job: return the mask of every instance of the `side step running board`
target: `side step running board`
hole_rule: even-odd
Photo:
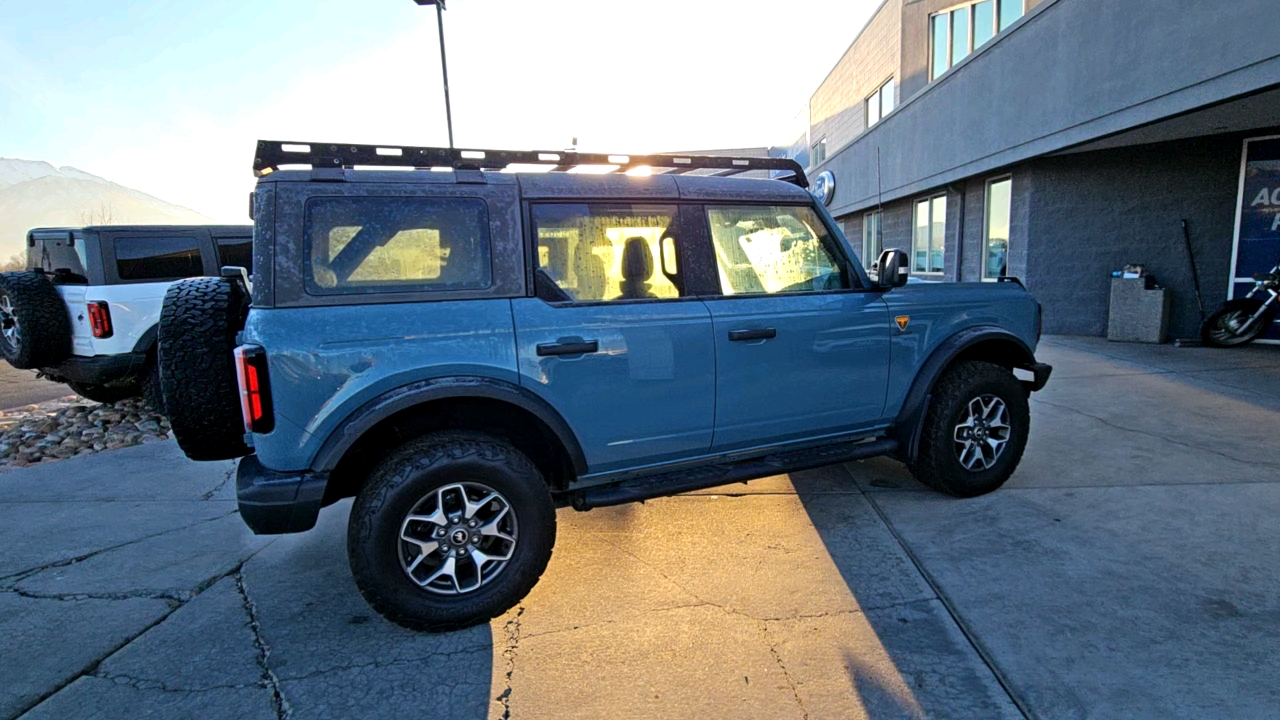
[[[767,455],[731,464],[705,466],[623,481],[612,485],[590,488],[574,493],[572,497],[573,508],[581,511],[665,496],[811,468],[894,453],[900,447],[897,439],[881,438],[876,440],[845,443]]]

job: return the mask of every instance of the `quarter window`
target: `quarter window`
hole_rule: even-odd
[[[349,198],[313,198],[306,206],[306,229],[310,266],[306,281],[307,291],[314,294],[392,291],[438,291],[484,289],[490,285],[492,276],[486,203],[478,199],[465,199],[353,197]]]
[[[118,277],[122,280],[172,280],[202,275],[204,271],[197,239],[192,237],[138,237],[134,238],[116,238],[114,242]]]
[[[707,209],[722,292],[726,295],[824,291],[849,287],[832,250],[833,241],[816,212],[808,206],[714,206]]]
[[[539,269],[572,300],[586,302],[675,298],[681,296],[676,282],[679,276],[676,241],[673,229],[678,208],[671,205],[613,204],[545,204],[533,206],[532,211],[536,237]]]
[[[944,271],[944,252],[946,217],[946,195],[942,195],[917,201],[915,205],[913,242],[914,262],[914,271],[930,273]]]
[[[986,212],[983,263],[983,279],[993,279],[1007,275],[1007,270],[1010,230],[1011,202],[1011,177],[988,182],[986,196]]]
[[[1024,0],[979,0],[933,15],[930,20],[931,41],[930,62],[931,68],[930,79],[936,79],[951,67],[988,42],[999,32],[1005,30],[1025,13]]]

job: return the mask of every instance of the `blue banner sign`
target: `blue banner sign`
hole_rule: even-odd
[[[1252,278],[1255,273],[1268,273],[1280,260],[1280,138],[1245,140],[1233,262],[1233,277],[1229,298],[1243,298],[1254,286]],[[1276,323],[1263,337],[1272,340],[1280,340],[1280,323]]]

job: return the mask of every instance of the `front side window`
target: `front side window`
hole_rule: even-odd
[[[582,302],[626,300],[667,299],[679,297],[676,239],[673,232],[678,207],[670,205],[613,204],[543,204],[532,207],[539,270],[572,300]]]
[[[942,272],[944,267],[944,251],[946,216],[946,196],[938,196],[916,201],[914,216],[913,250],[914,258],[913,266],[915,272]]]
[[[489,287],[492,279],[487,209],[483,200],[466,198],[350,197],[342,198],[312,198],[306,206],[306,237],[309,255],[309,271],[306,278],[307,292],[314,294],[366,292],[475,290]]]
[[[1007,275],[1007,268],[1010,232],[1011,200],[1011,177],[989,182],[987,187],[986,202],[986,214],[983,262],[983,279],[993,279]]]
[[[727,295],[810,292],[848,288],[847,281],[833,252],[834,242],[816,212],[808,206],[710,206],[707,210],[722,292]]]
[[[171,280],[203,275],[203,266],[197,239],[193,237],[137,237],[133,238],[117,237],[114,242],[118,277],[122,280]]]

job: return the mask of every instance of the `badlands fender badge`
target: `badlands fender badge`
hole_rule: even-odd
[[[896,324],[900,331],[905,331],[908,325],[910,318],[904,315],[905,316],[897,316],[895,319]]]

